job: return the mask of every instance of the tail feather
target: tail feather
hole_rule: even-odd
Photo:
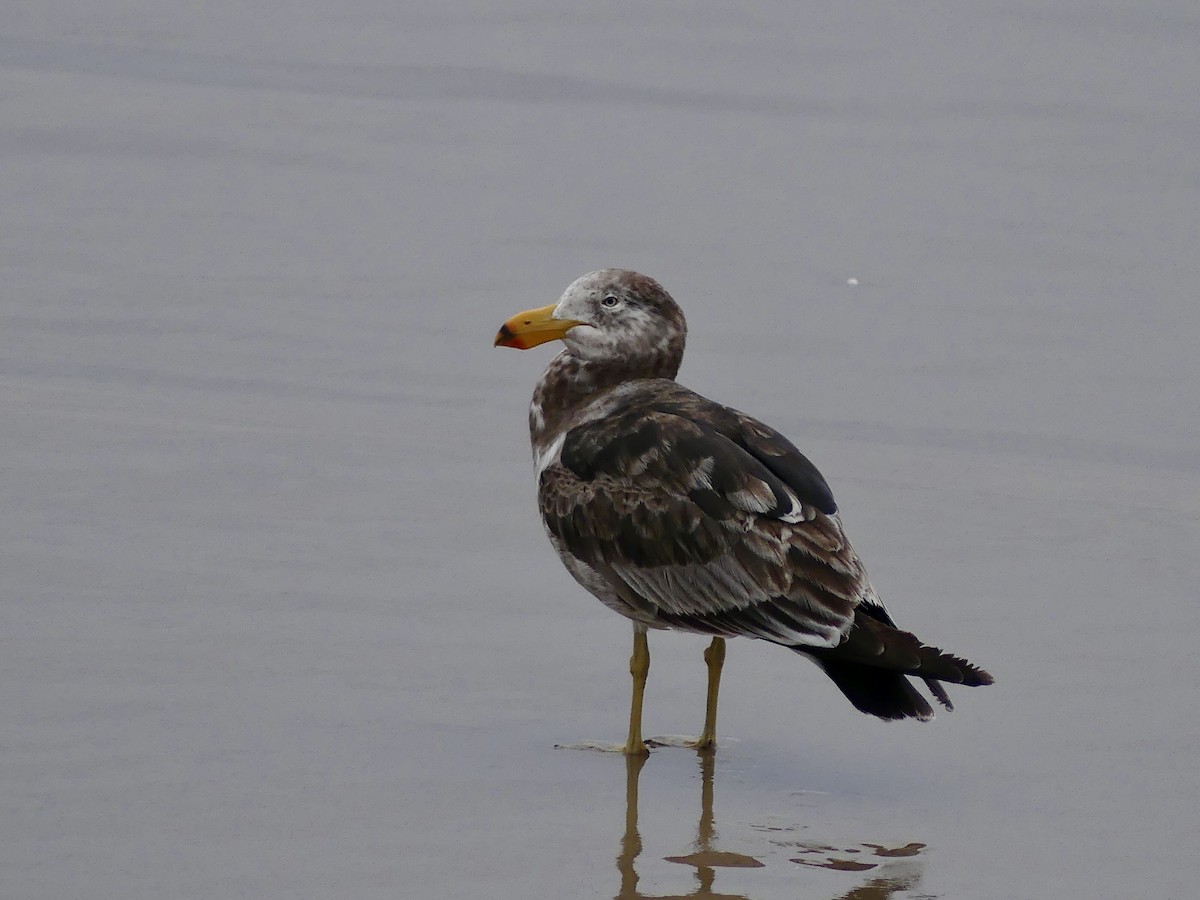
[[[927,688],[947,711],[952,711],[954,707],[944,687],[937,681],[932,678],[926,677],[922,679]]]
[[[933,718],[933,709],[906,676],[915,676],[922,679],[936,699],[949,711],[954,708],[941,682],[975,686],[993,684],[993,678],[989,673],[966,660],[925,644],[910,633],[895,628],[885,614],[865,614],[859,609],[853,627],[845,640],[835,648],[795,647],[791,648],[814,659],[856,708],[866,713],[886,719],[914,718],[925,720]]]
[[[933,718],[934,712],[928,702],[903,674],[856,663],[829,659],[817,659],[818,663],[852,704],[860,711],[887,720],[910,718],[927,721]]]

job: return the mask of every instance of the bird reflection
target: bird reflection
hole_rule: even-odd
[[[642,841],[638,828],[638,787],[640,774],[649,757],[632,755],[626,756],[626,822],[617,863],[621,876],[621,889],[614,900],[673,900],[677,898],[709,898],[713,900],[751,900],[746,895],[717,893],[713,887],[717,869],[723,867],[761,867],[763,863],[746,855],[716,850],[712,845],[718,836],[714,824],[713,801],[714,749],[705,749],[697,752],[701,769],[701,809],[693,853],[684,856],[666,857],[667,861],[695,866],[697,886],[692,892],[684,894],[644,894],[639,891],[635,862],[642,850]]]
[[[686,898],[706,898],[710,900],[751,900],[746,894],[718,892],[714,886],[718,869],[726,868],[760,868],[765,864],[752,856],[717,849],[715,844],[719,836],[715,826],[714,811],[714,784],[715,750],[705,749],[697,752],[701,773],[701,806],[693,852],[686,855],[666,857],[665,861],[692,866],[695,870],[695,888],[688,893],[646,894],[639,890],[636,863],[644,847],[638,826],[638,790],[640,776],[649,756],[626,755],[626,808],[625,825],[616,866],[620,874],[620,890],[613,900],[682,900]],[[859,847],[842,850],[832,847],[797,845],[808,858],[795,858],[789,861],[806,866],[846,871],[863,871],[876,868],[876,863],[861,862],[852,856],[867,850],[871,856],[888,858],[916,856],[925,845],[911,844],[901,848],[890,849],[874,844],[864,844]],[[904,860],[888,864],[872,878],[847,892],[836,895],[832,900],[888,900],[899,892],[916,889],[922,875],[915,860]]]

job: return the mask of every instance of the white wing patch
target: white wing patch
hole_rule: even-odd
[[[560,459],[562,449],[565,442],[566,432],[562,432],[544,451],[535,449],[534,456],[535,475],[540,478],[541,474],[549,467],[558,463]]]
[[[798,524],[802,522],[811,521],[814,516],[815,510],[804,506],[797,496],[789,489],[786,493],[788,498],[791,503],[791,508],[785,513],[776,517],[782,521],[791,524]]]
[[[770,485],[760,479],[747,475],[745,479],[746,488],[727,493],[727,499],[740,509],[762,515],[776,506],[776,497]]]
[[[712,490],[711,476],[715,466],[715,459],[711,456],[706,456],[697,462],[694,469],[689,475],[685,483],[686,487],[691,490]]]

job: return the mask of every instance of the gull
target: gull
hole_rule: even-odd
[[[992,677],[977,666],[925,643],[895,625],[847,537],[830,488],[814,464],[779,432],[746,414],[703,397],[676,382],[688,331],[682,310],[656,280],[629,270],[603,269],[574,280],[555,304],[515,314],[500,327],[494,345],[525,349],[558,339],[565,346],[550,362],[535,389],[528,414],[539,507],[549,539],[569,573],[599,601],[633,622],[634,642],[630,665],[633,687],[625,754],[640,755],[650,752],[642,735],[642,706],[650,660],[647,631],[668,629],[712,637],[704,655],[708,673],[705,720],[695,748],[715,747],[717,702],[728,637],[746,637],[784,646],[815,662],[859,711],[888,720],[934,718],[930,704],[909,679],[920,678],[945,709],[954,708],[940,682],[975,686],[992,684]]]

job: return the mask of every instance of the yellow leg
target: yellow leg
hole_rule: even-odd
[[[633,691],[631,704],[629,733],[624,752],[630,755],[648,755],[649,751],[643,740],[641,728],[643,699],[650,663],[647,635],[644,627],[635,626],[633,653],[630,659],[630,673],[633,679]]]
[[[720,637],[714,637],[711,643],[704,653],[704,657],[708,671],[705,724],[696,744],[697,749],[711,748],[716,746],[716,719],[720,679],[726,651],[725,640]]]

